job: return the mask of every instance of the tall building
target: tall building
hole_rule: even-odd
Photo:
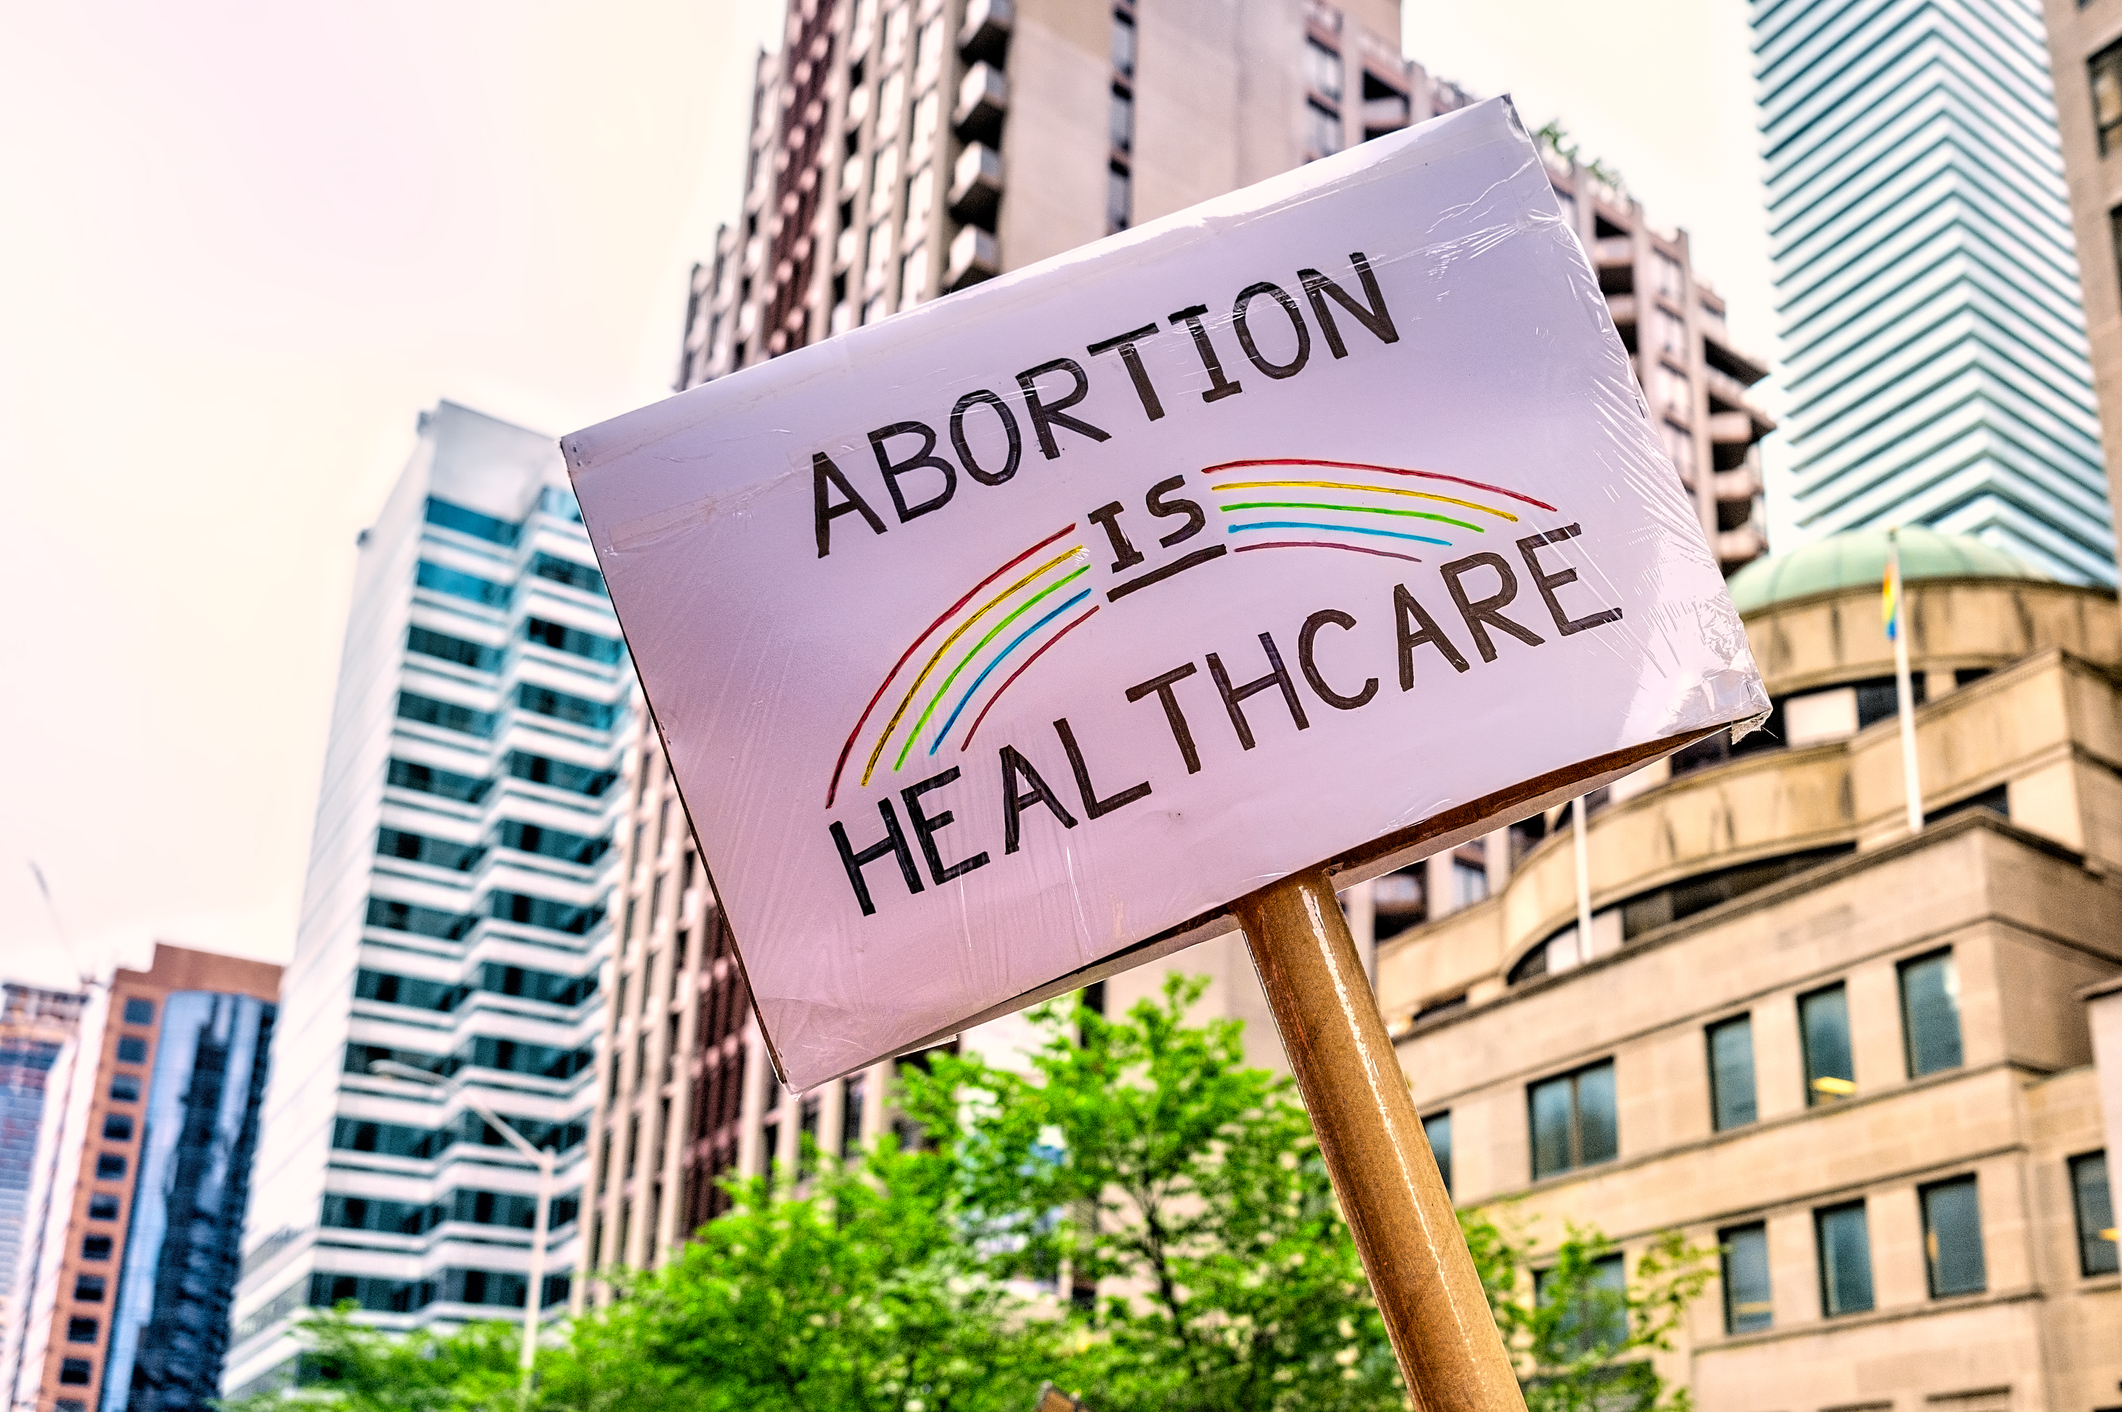
[[[12,1387],[12,1405],[44,1412],[191,1412],[218,1397],[274,1032],[280,967],[158,944],[148,971],[117,970],[99,1037],[85,1132],[52,1224],[56,1234],[35,1274],[40,1293]]]
[[[68,1081],[76,1059],[65,1051],[79,1036],[87,994],[52,990],[11,982],[0,982],[0,1378],[11,1368],[14,1348],[21,1335],[18,1295],[25,1282],[21,1265],[35,1259],[35,1231],[41,1226],[47,1189],[52,1185]]]
[[[1689,750],[1624,782],[1588,820],[1592,928],[1579,938],[1571,829],[1532,842],[1494,896],[1380,942],[1377,992],[1454,1199],[1522,1223],[1548,1248],[1575,1221],[1614,1237],[1616,1281],[1662,1229],[1723,1252],[1717,1276],[1658,1363],[1707,1412],[2111,1407],[2122,1370],[2122,1283],[2118,1285],[2108,1135],[2122,1130],[2122,1014],[2097,1065],[2087,1004],[2122,980],[2122,616],[2111,592],[2054,582],[1980,540],[1903,530],[1923,830],[1908,832],[1890,644],[1878,609],[1885,534],[1855,531],[1751,566],[1731,583],[1775,707],[1769,726],[1734,750]]]
[[[1802,539],[1899,522],[1976,535],[2072,582],[2115,583],[2115,540],[2057,126],[2038,0],[2002,0],[1975,7],[1948,0],[1753,0],[1752,17],[1783,349],[1788,482],[1794,525]]]
[[[2110,157],[2122,144],[2122,7],[2113,0],[2044,0],[2053,75],[2057,125],[2082,284],[2084,306],[2112,505],[2122,484],[2122,163]]]
[[[1207,0],[1139,7],[1127,0],[793,0],[781,52],[759,57],[742,216],[692,274],[676,387],[681,390],[1467,104],[1471,96],[1401,56],[1398,0],[1277,0],[1250,6]],[[694,870],[690,835],[666,832],[670,773],[652,733],[639,733],[624,768],[633,804],[622,883],[644,919],[614,973],[642,1009],[610,1013],[592,1144],[595,1264],[650,1265],[716,1209],[715,1176],[795,1162],[806,1134],[832,1154],[889,1128],[890,1063],[807,1094],[785,1091],[773,1078],[729,944]],[[1758,444],[1774,425],[1750,393],[1767,368],[1731,342],[1720,297],[1694,269],[1686,233],[1656,230],[1637,201],[1550,147],[1547,159],[1560,210],[1589,252],[1667,448],[1728,573],[1765,551]],[[1346,900],[1360,941],[1477,900],[1509,875],[1510,839],[1497,837],[1352,891]],[[1280,1068],[1284,1058],[1243,940],[1225,936],[1187,951],[1177,967],[1210,979],[1202,1011],[1244,1017],[1251,1061]],[[1153,967],[1114,978],[1093,992],[1118,1010],[1158,990],[1164,971]],[[985,1025],[962,1042],[1002,1054],[1030,1038],[1022,1020]]]
[[[418,447],[375,524],[363,534],[301,915],[281,1003],[283,1043],[272,1080],[226,1385],[235,1394],[287,1376],[296,1348],[290,1325],[304,1308],[353,1301],[375,1323],[394,1328],[512,1315],[525,1301],[538,1176],[467,1101],[475,1096],[534,1143],[560,1153],[541,1306],[568,1299],[601,993],[619,744],[628,728],[632,675],[554,440],[446,402],[420,418]],[[379,1060],[426,1071],[433,1085],[376,1071]]]

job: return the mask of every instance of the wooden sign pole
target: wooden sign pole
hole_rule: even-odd
[[[1317,869],[1291,875],[1234,903],[1269,1002],[1417,1412],[1522,1412],[1524,1401],[1447,1193],[1328,876]]]

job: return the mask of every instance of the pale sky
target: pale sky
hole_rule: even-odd
[[[347,7],[210,1],[43,6],[0,0],[9,72],[0,97],[0,504],[0,585],[11,608],[6,692],[0,694],[0,974],[55,984],[70,977],[61,926],[85,961],[143,965],[154,938],[284,962],[290,955],[359,529],[368,523],[413,446],[415,414],[445,397],[556,435],[666,394],[676,361],[687,273],[738,204],[754,51],[779,42],[779,0],[635,0],[594,6],[545,0],[375,0]],[[1766,353],[1771,318],[1742,0],[1405,0],[1408,53],[1482,94],[1512,92],[1532,125],[1561,115],[1585,149],[1619,168],[1659,224],[1691,229],[1697,264],[1731,301],[1734,335]],[[31,880],[32,858],[51,882],[57,919]]]

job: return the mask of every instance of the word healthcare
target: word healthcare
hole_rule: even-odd
[[[1004,257],[1024,268],[818,343],[790,322],[780,356],[562,440],[585,520],[780,1074],[800,1089],[1230,929],[1230,903],[1302,868],[1354,883],[1573,796],[1768,707],[1694,501],[1661,451],[1589,260],[1559,213],[1537,151],[1505,101],[1477,105],[1104,240],[1096,228],[1005,229]]]

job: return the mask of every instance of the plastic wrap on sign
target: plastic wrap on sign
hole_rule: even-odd
[[[1591,265],[1559,213],[1540,158],[1507,102],[1496,99],[724,378],[563,440],[586,522],[783,1078],[800,1089],[1228,928],[1227,903],[1297,869],[1328,863],[1355,880],[1492,829],[1769,707],[1696,511],[1656,440]]]

